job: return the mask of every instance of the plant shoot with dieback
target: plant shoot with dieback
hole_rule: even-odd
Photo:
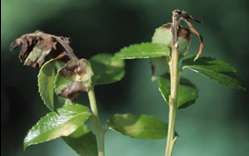
[[[245,89],[237,77],[235,68],[229,64],[221,60],[215,58],[202,56],[204,48],[204,42],[202,37],[195,27],[194,22],[199,23],[201,22],[183,10],[172,10],[172,16],[171,21],[155,29],[151,42],[146,42],[132,45],[123,48],[113,55],[108,53],[100,53],[88,59],[84,58],[78,58],[75,54],[73,49],[70,45],[70,39],[66,37],[54,35],[39,31],[22,35],[11,44],[11,48],[20,48],[19,59],[24,65],[33,67],[39,70],[38,77],[38,90],[43,102],[48,109],[48,113],[42,117],[28,132],[24,140],[24,149],[32,145],[38,144],[61,138],[81,156],[105,156],[105,134],[108,129],[113,130],[135,139],[166,139],[165,156],[173,156],[174,146],[178,136],[176,124],[176,117],[178,109],[183,109],[190,106],[195,102],[198,97],[198,89],[192,82],[182,76],[182,71],[191,71],[216,81],[220,84],[234,88]],[[130,113],[122,114],[114,114],[108,121],[103,121],[98,110],[97,100],[94,89],[99,85],[107,85],[121,80],[125,74],[125,59],[147,59],[151,62],[152,83],[156,83],[159,91],[168,107],[168,123],[149,115],[142,114],[136,115]],[[190,53],[192,36],[196,36],[199,42],[199,46],[194,55]],[[89,104],[81,103],[78,97],[84,93],[88,94]]]

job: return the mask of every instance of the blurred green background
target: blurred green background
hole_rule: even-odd
[[[8,47],[11,41],[22,34],[39,30],[58,35],[70,36],[72,45],[78,56],[88,58],[96,53],[105,52],[113,53],[130,44],[150,40],[155,28],[164,23],[170,21],[171,10],[178,8],[183,9],[202,19],[202,25],[196,25],[205,38],[206,46],[204,53],[208,56],[214,56],[225,60],[235,65],[239,70],[239,74],[245,82],[246,87],[249,88],[248,82],[249,78],[249,38],[249,0],[212,0],[206,1],[184,0],[83,0],[1,0],[1,7],[1,140],[1,155],[6,156],[77,156],[61,139],[32,147],[22,152],[22,141],[29,128],[42,116],[48,111],[42,103],[37,92],[36,77],[37,71],[21,65],[17,57],[17,51],[10,52]],[[200,90],[199,98],[193,106],[179,111],[177,115],[177,130],[180,136],[176,143],[174,156],[249,156],[249,93],[223,87],[213,81],[198,76],[193,73],[183,73],[194,81]],[[149,61],[127,61],[127,70],[125,79],[112,85],[96,87],[97,99],[103,118],[107,118],[114,113],[132,112],[136,114],[145,113],[157,116],[165,121],[167,120],[167,108],[159,94],[155,85],[151,83]],[[137,140],[126,137],[114,132],[108,132],[106,136],[106,156],[163,156],[165,140]]]

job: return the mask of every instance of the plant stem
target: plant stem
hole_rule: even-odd
[[[178,81],[179,81],[178,74],[179,74],[178,69],[178,53],[177,49],[175,50],[172,49],[172,54],[171,58],[169,62],[170,74],[170,78],[171,86],[169,100],[169,109],[168,122],[168,126],[167,139],[165,151],[165,156],[172,156],[173,149],[175,141],[176,141],[175,132],[175,122],[177,106],[177,99]]]
[[[101,124],[98,112],[96,101],[94,89],[92,86],[88,92],[88,96],[90,103],[90,107],[92,112],[94,116],[95,121],[94,125],[96,129],[96,135],[98,147],[98,156],[104,156],[104,130]]]
[[[176,140],[175,133],[175,125],[177,106],[177,96],[179,80],[179,75],[178,64],[179,54],[177,42],[177,34],[179,26],[179,21],[177,17],[175,12],[173,10],[172,21],[172,27],[171,25],[172,32],[172,36],[171,53],[171,57],[168,63],[169,64],[170,76],[170,87],[169,104],[169,108],[168,125],[167,140],[165,150],[165,156],[172,156],[172,154],[174,146]]]

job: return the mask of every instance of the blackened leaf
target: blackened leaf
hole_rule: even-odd
[[[94,56],[90,59],[91,66],[93,70],[94,75],[93,76],[93,84],[95,85],[108,84],[113,83],[119,81],[124,77],[125,73],[124,67],[125,65],[123,60],[115,58],[110,54],[105,53],[101,53]]]
[[[108,122],[110,129],[117,131],[124,135],[129,136],[133,138],[140,139],[162,139],[166,137],[167,128],[167,124],[154,117],[146,115],[142,115],[124,114],[114,114]]]
[[[141,43],[139,44],[135,44],[128,47],[122,48],[119,52],[115,54],[115,57],[121,59],[135,59],[152,58],[156,58],[165,56],[169,56],[170,49],[166,46],[164,44],[150,43]]]
[[[45,62],[46,58],[51,53],[50,57],[59,59],[60,58],[65,58],[69,59],[76,58],[71,47],[69,45],[70,43],[67,37],[57,36],[49,34],[39,31],[34,31],[36,32],[32,33],[25,34],[16,39],[11,45],[11,48],[15,48],[20,47],[20,50],[19,57],[22,63],[23,61],[25,65],[34,67],[41,67],[44,62]]]
[[[84,122],[88,120],[88,119],[91,115],[87,107],[81,105],[75,104],[65,104],[63,107],[58,109],[57,112],[51,112],[46,115],[39,120],[29,131],[27,135],[24,140],[24,148],[26,148],[29,146],[49,141],[63,136],[67,136],[71,134],[77,130]]]
[[[57,74],[55,82],[55,91],[57,95],[63,96],[63,97],[72,99],[76,97],[81,92],[88,91],[88,90],[91,85],[91,78],[93,75],[93,73],[90,65],[88,61],[84,59],[79,59],[81,60],[72,60],[67,63]]]
[[[219,83],[226,86],[234,88],[242,89],[244,90],[245,89],[242,84],[240,80],[238,78],[236,74],[236,70],[234,67],[227,63],[221,60],[216,59],[209,57],[200,57],[197,61],[193,61],[193,58],[188,58],[184,60],[183,61],[183,69],[188,69],[201,74],[211,79],[215,80]]]
[[[70,135],[66,137],[63,137],[63,140],[80,156],[96,156],[98,155],[97,150],[97,143],[95,135],[84,125],[84,126],[79,127],[75,132]]]
[[[198,97],[198,91],[196,87],[188,80],[184,78],[181,78],[178,90],[177,107],[180,108],[185,108],[190,105],[193,104]],[[159,89],[160,92],[164,100],[167,102],[169,101],[170,89],[170,80],[168,74],[165,74],[165,75],[157,77],[157,81]]]

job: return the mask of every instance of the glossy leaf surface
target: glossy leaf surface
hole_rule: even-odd
[[[29,131],[27,135],[24,140],[24,148],[28,147],[28,146],[45,142],[58,138],[58,137],[67,136],[71,134],[81,126],[82,126],[85,121],[87,121],[91,114],[88,109],[87,107],[77,104],[65,104],[63,107],[58,109],[57,112],[51,112],[46,115],[39,120]]]
[[[124,61],[120,59],[114,57],[110,54],[105,53],[101,53],[94,56],[90,59],[90,61],[93,71],[94,75],[93,76],[93,82],[95,85],[108,84],[113,83],[119,81],[124,77],[125,73],[124,67],[125,65]]]
[[[146,115],[142,115],[124,114],[115,114],[109,121],[109,127],[114,130],[124,135],[139,139],[162,139],[166,137],[167,125],[165,123],[154,117]]]

